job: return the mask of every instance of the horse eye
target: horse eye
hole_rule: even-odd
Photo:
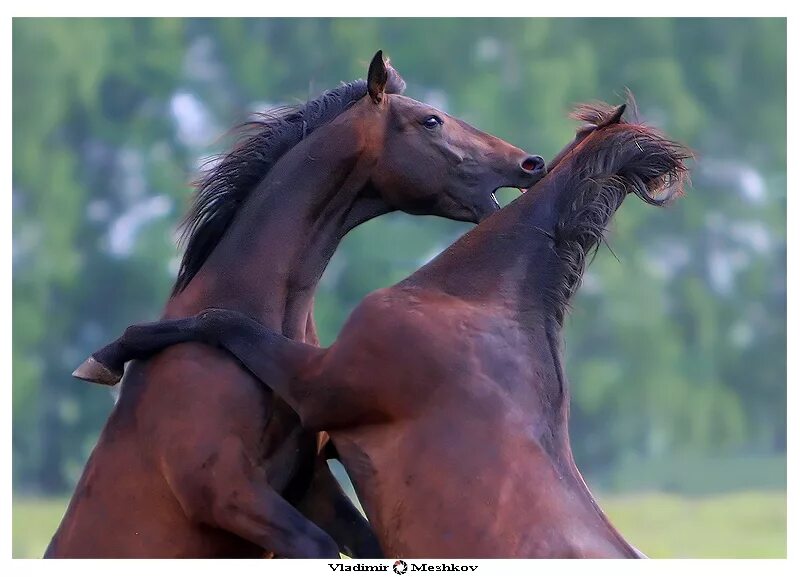
[[[433,115],[426,118],[423,123],[424,126],[429,129],[433,129],[443,124],[442,119],[435,115]]]

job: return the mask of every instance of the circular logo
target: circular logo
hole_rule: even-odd
[[[405,574],[408,570],[408,566],[406,562],[402,560],[396,560],[393,565],[393,570],[396,574],[401,575]]]

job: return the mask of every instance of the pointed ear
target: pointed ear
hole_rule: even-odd
[[[382,101],[385,92],[386,86],[389,76],[386,64],[383,59],[382,50],[379,50],[375,55],[372,60],[369,67],[367,83],[368,87],[368,92],[373,102],[378,103]]]
[[[626,110],[627,104],[622,104],[614,110],[614,111],[606,121],[602,123],[603,126],[607,126],[612,124],[616,124],[620,122],[623,114]]]

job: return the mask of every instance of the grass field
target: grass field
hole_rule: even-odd
[[[718,496],[688,497],[666,494],[649,494],[622,496],[607,496],[600,499],[601,504],[614,523],[626,538],[649,556],[661,558],[770,558],[786,556],[786,493],[781,491],[769,491],[732,493]],[[63,513],[66,503],[66,499],[43,499],[15,498],[13,504],[13,556],[17,558],[40,558]]]

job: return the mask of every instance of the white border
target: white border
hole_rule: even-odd
[[[729,0],[724,3],[706,0],[667,0],[657,3],[644,0],[575,0],[568,3],[526,0],[479,1],[403,0],[394,2],[385,0],[307,0],[303,2],[236,0],[212,2],[162,0],[140,0],[128,3],[113,3],[96,0],[77,0],[66,2],[55,0],[16,1],[9,11],[11,16],[181,16],[264,17],[268,16],[371,17],[395,16],[412,17],[579,17],[676,16],[710,17],[755,16],[788,16],[790,2],[783,0],[764,0],[754,1]]]
[[[400,2],[343,2],[339,0],[284,3],[266,0],[260,2],[229,0],[206,5],[147,0],[124,4],[79,0],[64,2],[50,1],[19,2],[0,8],[4,13],[0,35],[3,48],[2,77],[5,86],[0,90],[3,113],[0,117],[5,136],[0,162],[7,180],[2,259],[6,272],[11,270],[11,63],[11,16],[304,16],[456,16],[584,16],[789,16],[787,33],[790,64],[797,61],[793,56],[800,27],[790,11],[788,2],[761,0],[757,2],[708,2],[677,0],[661,3],[621,0],[607,2],[575,0],[568,3],[521,1],[462,3],[407,0]],[[298,560],[172,561],[66,561],[10,560],[11,552],[11,321],[11,283],[9,274],[3,288],[7,313],[2,336],[6,397],[3,431],[7,452],[2,462],[2,527],[0,542],[2,561],[16,576],[74,572],[86,577],[114,573],[115,577],[140,577],[143,571],[163,572],[177,569],[200,576],[226,571],[304,575],[333,574],[325,561]],[[788,560],[664,560],[640,562],[612,561],[558,561],[466,560],[462,563],[477,562],[479,575],[560,575],[580,572],[595,575],[694,575],[786,575],[798,557],[797,500],[795,496],[798,479],[795,449],[798,445],[798,429],[789,418],[788,439]],[[795,159],[797,118],[790,103],[797,103],[797,74],[788,65],[788,158]],[[797,222],[796,175],[791,170],[788,176],[788,254],[794,255],[798,237],[791,224]],[[787,406],[795,413],[799,396],[795,393],[797,366],[792,355],[788,355],[787,380]],[[798,350],[795,332],[798,308],[790,296],[788,302],[788,350]],[[797,286],[798,263],[789,258],[787,274],[787,294],[792,295]],[[798,566],[791,573],[798,574]]]

